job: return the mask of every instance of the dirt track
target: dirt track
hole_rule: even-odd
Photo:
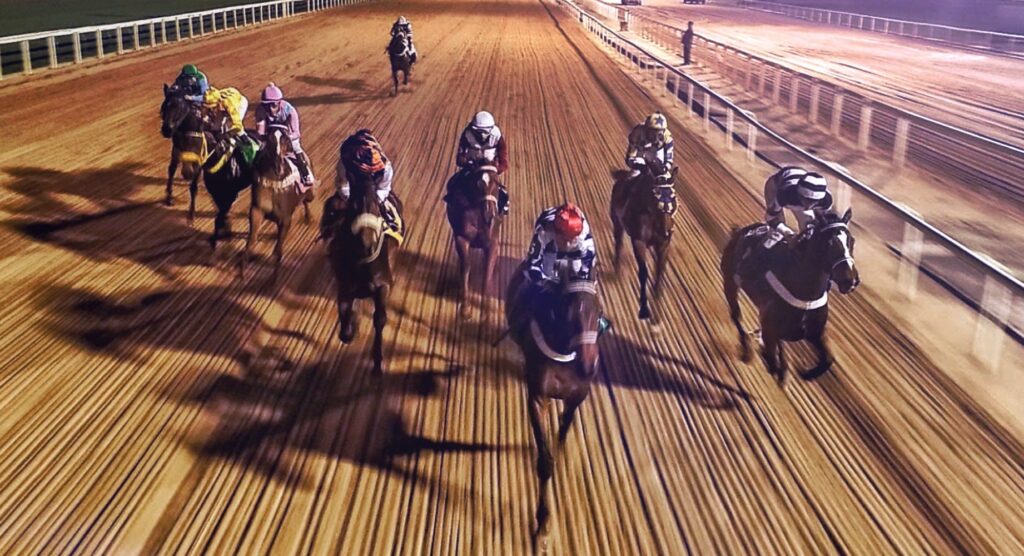
[[[609,173],[619,162],[627,129],[655,105],[553,4],[512,0],[501,2],[400,3],[344,10],[114,62],[110,67],[0,91],[0,243],[3,247],[0,355],[0,551],[284,552],[518,554],[527,552],[535,495],[533,455],[514,346],[488,346],[502,326],[498,310],[467,323],[455,319],[454,258],[439,201],[459,129],[479,106],[495,111],[511,144],[513,214],[506,226],[498,286],[525,252],[533,215],[566,197],[579,201],[593,222],[601,259],[603,296],[617,331],[602,341],[605,374],[582,410],[557,468],[553,548],[559,554],[926,552],[1010,553],[1024,551],[1024,449],[891,324],[885,310],[857,296],[835,300],[831,332],[839,363],[831,376],[779,390],[760,364],[741,364],[725,316],[716,268],[718,247],[730,227],[757,218],[757,206],[702,145],[673,122],[684,179],[661,335],[635,321],[636,286],[631,262],[619,277],[610,273]],[[280,289],[266,285],[268,242],[257,275],[238,282],[226,261],[242,244],[237,238],[218,266],[210,266],[204,238],[212,226],[207,198],[196,229],[185,227],[182,187],[175,208],[159,207],[167,146],[156,131],[160,88],[186,60],[200,64],[216,84],[241,87],[251,98],[272,77],[302,111],[306,148],[326,183],[330,182],[337,143],[356,127],[372,127],[394,160],[412,234],[401,259],[386,339],[387,375],[370,377],[366,318],[361,340],[346,349],[337,342],[331,278],[314,244],[314,227],[300,229],[287,250],[292,269]],[[414,20],[421,59],[412,92],[388,99],[383,38],[396,12]],[[241,202],[234,229],[244,230]]]

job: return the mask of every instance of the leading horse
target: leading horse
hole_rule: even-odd
[[[374,372],[383,373],[383,330],[387,321],[387,301],[394,282],[392,267],[392,254],[400,247],[397,239],[387,233],[387,224],[381,213],[381,206],[374,185],[362,177],[351,182],[351,197],[343,202],[336,196],[329,199],[325,207],[321,227],[321,235],[328,239],[328,258],[336,280],[339,327],[339,339],[347,344],[355,338],[357,331],[357,319],[356,304],[359,299],[374,299],[373,323],[375,331],[373,347]],[[392,193],[391,198],[398,213],[402,212],[400,201]]]
[[[460,317],[467,318],[469,309],[466,300],[469,288],[470,270],[469,256],[472,248],[482,250],[484,257],[484,290],[489,287],[493,278],[497,256],[498,238],[502,217],[498,210],[498,196],[501,185],[496,167],[489,165],[474,168],[459,179],[446,199],[447,203],[446,209],[447,217],[452,229],[455,248],[459,259],[462,282],[459,298]]]
[[[226,160],[216,148],[202,164],[204,185],[213,199],[216,209],[213,232],[209,240],[211,247],[216,254],[218,239],[231,237],[231,228],[229,216],[230,211],[239,194],[252,186],[254,182],[251,164],[243,152],[244,143],[252,140],[246,136],[241,138]],[[215,144],[224,134],[228,126],[227,115],[205,121],[204,141],[208,144]],[[190,221],[194,212],[194,193],[193,203],[190,209]]]
[[[677,208],[676,196],[672,184],[658,185],[650,170],[632,178],[625,170],[612,174],[616,179],[612,192],[610,209],[615,245],[613,264],[616,271],[619,267],[624,232],[629,235],[638,267],[638,275],[640,286],[639,319],[651,319],[652,313],[648,300],[648,286],[650,275],[648,268],[648,253],[653,254],[654,272],[652,292],[656,303],[660,298],[667,258],[667,251],[672,238],[674,223],[673,218]],[[672,169],[672,177],[674,181],[678,167]]]
[[[398,73],[403,72],[403,84],[408,85],[413,64],[414,64],[409,42],[408,37],[404,32],[396,32],[392,38],[386,50],[389,57],[391,68],[393,84],[392,96],[396,96],[398,91],[399,84]]]
[[[782,343],[807,340],[817,352],[818,365],[803,377],[812,379],[822,375],[831,367],[833,359],[824,336],[828,315],[828,291],[834,282],[841,293],[848,294],[855,290],[860,281],[853,256],[855,240],[849,228],[852,212],[848,209],[843,216],[830,212],[818,218],[799,236],[765,251],[764,242],[769,230],[765,224],[755,224],[734,231],[724,250],[720,267],[731,318],[738,332],[743,360],[750,361],[749,338],[741,324],[738,292],[741,288],[758,307],[763,345],[763,356],[769,370],[776,378],[780,386],[784,383],[786,370]]]
[[[559,420],[558,442],[564,444],[577,409],[589,395],[591,386],[599,370],[598,324],[601,310],[595,281],[563,281],[559,290],[543,294],[544,299],[534,300],[529,307],[514,307],[513,301],[525,277],[525,266],[521,265],[513,276],[506,293],[506,316],[510,327],[516,322],[524,322],[515,315],[519,311],[531,311],[528,325],[508,331],[522,352],[525,360],[524,371],[528,394],[528,410],[530,422],[538,450],[537,469],[539,484],[538,506],[536,514],[537,528],[533,535],[535,553],[546,550],[552,492],[550,482],[553,474],[554,460],[542,422],[551,398],[564,400],[564,407]]]
[[[172,140],[171,156],[167,175],[165,204],[170,207],[173,203],[173,193],[172,188],[177,167],[181,164],[182,178],[189,181],[190,205],[188,216],[189,225],[193,223],[195,211],[195,202],[202,165],[207,156],[207,146],[206,137],[203,131],[203,120],[200,106],[184,98],[184,93],[164,84],[164,98],[160,110],[162,122],[161,129],[162,136]]]

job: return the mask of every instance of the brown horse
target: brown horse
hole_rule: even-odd
[[[172,188],[177,167],[181,164],[182,178],[189,181],[190,199],[190,206],[187,218],[189,226],[194,222],[195,202],[202,165],[207,155],[207,146],[206,137],[203,131],[203,119],[199,106],[184,98],[184,93],[164,84],[164,96],[160,111],[162,121],[161,130],[162,136],[172,140],[171,156],[167,174],[165,204],[170,207],[173,203],[173,193]]]
[[[347,344],[355,338],[357,331],[356,300],[372,298],[374,302],[373,322],[375,330],[373,353],[375,373],[383,372],[382,334],[387,321],[387,302],[393,282],[391,256],[400,246],[395,238],[385,233],[387,225],[381,214],[381,207],[374,186],[367,180],[356,180],[351,183],[351,197],[345,202],[335,195],[326,202],[320,233],[329,240],[328,255],[336,282],[340,340]],[[400,215],[402,210],[400,201],[392,193],[391,200]]]
[[[781,342],[807,340],[815,349],[819,358],[816,367],[802,376],[807,379],[817,378],[830,369],[833,359],[825,340],[824,333],[828,317],[828,291],[834,282],[843,295],[854,291],[860,282],[853,256],[855,242],[848,226],[853,213],[848,209],[842,217],[834,213],[827,213],[811,224],[806,232],[789,241],[780,243],[767,250],[763,245],[769,230],[765,224],[755,224],[734,231],[723,252],[721,267],[725,294],[740,341],[743,361],[749,361],[750,355],[748,335],[741,325],[738,291],[742,288],[758,308],[763,344],[763,355],[767,366],[780,385],[784,384],[786,368]]]
[[[252,201],[249,213],[249,234],[246,244],[246,251],[241,260],[242,272],[250,256],[264,217],[277,225],[277,235],[274,251],[275,262],[274,273],[274,281],[278,279],[283,257],[283,250],[292,222],[293,213],[299,204],[303,205],[306,224],[311,223],[310,204],[314,198],[313,188],[303,189],[297,166],[289,158],[295,154],[291,150],[291,144],[287,134],[287,129],[280,126],[271,126],[264,144],[254,160],[253,174]]]
[[[563,281],[560,291],[543,292],[526,307],[515,307],[513,301],[523,283],[525,266],[520,266],[509,285],[506,294],[506,314],[510,328],[509,332],[523,353],[525,361],[524,373],[528,392],[528,406],[529,418],[538,450],[537,469],[539,484],[539,496],[536,516],[537,528],[533,535],[534,551],[545,551],[547,542],[552,491],[550,483],[554,467],[554,460],[542,422],[551,398],[565,401],[558,432],[559,444],[564,444],[576,411],[589,394],[591,385],[599,370],[598,323],[601,310],[595,281]],[[526,310],[533,314],[527,325],[514,329],[515,323],[525,322],[516,313]]]
[[[653,316],[648,301],[648,252],[652,253],[654,262],[653,297],[656,302],[660,299],[668,250],[674,227],[673,217],[677,208],[676,196],[672,185],[655,185],[654,178],[649,171],[631,178],[626,170],[612,174],[616,181],[612,190],[610,211],[615,242],[614,267],[618,272],[624,232],[630,236],[634,254],[637,261],[640,286],[640,298],[639,319],[648,319]],[[673,181],[679,167],[672,169]]]
[[[469,288],[470,270],[469,258],[471,249],[481,249],[484,255],[485,289],[492,283],[497,256],[498,236],[502,218],[498,210],[498,193],[501,186],[496,167],[487,165],[479,167],[466,174],[460,182],[453,185],[453,189],[447,198],[447,217],[453,232],[453,240],[459,260],[462,282],[459,299],[460,317],[467,318],[469,310],[466,300]]]
[[[389,57],[392,72],[393,86],[392,96],[396,96],[398,91],[399,84],[398,73],[402,71],[403,77],[403,84],[408,86],[412,68],[414,63],[407,34],[398,31],[392,38],[386,50]]]

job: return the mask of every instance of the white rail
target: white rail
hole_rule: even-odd
[[[118,23],[0,37],[0,80],[13,74],[30,75],[35,71],[79,64],[88,59],[100,59],[113,55],[184,41],[214,33],[256,25],[279,19],[335,7],[361,3],[368,0],[279,0],[269,2],[232,6],[210,10]]]
[[[1016,54],[1024,53],[1024,36],[902,20],[845,12],[756,0],[744,0],[739,3],[748,8],[835,26],[839,26],[932,41],[937,41],[962,46]]]
[[[952,176],[965,183],[980,184],[1024,202],[1024,149],[997,139],[951,125],[849,90],[838,84],[802,72],[721,42],[696,34],[693,58],[743,87],[749,92],[774,105],[788,108],[790,112],[826,129],[834,136],[856,142],[858,150],[866,151],[870,148],[886,149],[895,169],[903,167],[908,160]],[[631,30],[669,50],[677,49],[682,37],[683,29],[631,12]]]
[[[574,13],[583,26],[635,68],[639,78],[663,95],[670,94],[675,104],[683,103],[688,116],[697,120],[706,132],[718,129],[724,132],[724,144],[729,150],[744,149],[749,164],[765,163],[775,168],[792,163],[813,169],[831,178],[835,190],[837,207],[845,208],[857,202],[857,221],[897,252],[901,259],[899,275],[894,278],[908,298],[916,296],[918,275],[922,272],[931,277],[955,297],[974,309],[977,315],[975,339],[971,345],[972,353],[989,368],[997,368],[1000,363],[1001,345],[1007,335],[1021,341],[1024,337],[1024,322],[1015,321],[1014,304],[1024,299],[1024,284],[997,263],[973,251],[930,224],[908,209],[888,199],[841,168],[806,151],[757,121],[754,115],[742,109],[704,84],[680,71],[640,45],[624,37],[590,13],[568,0],[557,0]],[[603,18],[613,24],[630,19],[621,13],[609,14]]]

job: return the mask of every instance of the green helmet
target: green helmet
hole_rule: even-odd
[[[197,77],[197,78],[201,76],[201,74],[197,67],[193,64],[187,64],[182,67],[181,74],[193,77]]]

